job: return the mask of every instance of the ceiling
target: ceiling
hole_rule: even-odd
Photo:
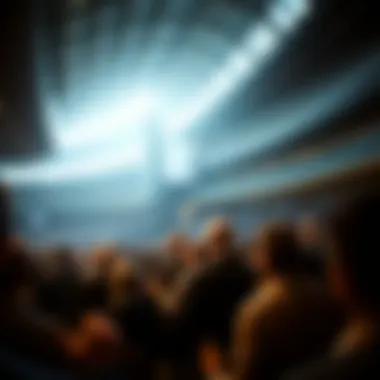
[[[93,0],[81,1],[18,0],[8,7],[7,21],[2,38],[15,41],[14,47],[3,53],[4,62],[0,70],[7,79],[2,85],[5,110],[2,114],[0,154],[3,158],[0,170],[5,178],[14,185],[30,185],[70,180],[78,181],[87,172],[91,176],[124,169],[139,164],[147,149],[146,135],[157,129],[165,153],[163,174],[174,179],[188,164],[196,143],[187,132],[214,108],[239,91],[250,78],[258,76],[289,36],[299,33],[298,29],[312,14],[308,2],[292,0],[233,2],[211,0],[185,1],[172,0],[150,1]],[[89,171],[88,166],[93,162],[102,163]],[[28,161],[22,166],[19,161]]]
[[[253,128],[260,123],[246,123],[258,110],[270,110],[278,103],[306,92],[323,78],[329,79],[378,42],[378,25],[371,1],[332,1],[324,2],[305,0],[252,1],[244,0],[234,1],[212,0],[193,1],[163,0],[158,1],[78,0],[74,1],[19,0],[11,2],[4,2],[2,16],[8,22],[2,22],[2,53],[0,94],[2,98],[0,158],[13,160],[54,150],[58,133],[66,136],[83,124],[82,119],[88,117],[88,112],[107,106],[104,96],[105,90],[125,95],[147,87],[160,97],[164,112],[158,116],[168,123],[186,124],[187,111],[217,73],[222,73],[227,57],[238,47],[246,33],[256,26],[268,21],[272,9],[296,9],[302,4],[310,4],[310,13],[292,33],[281,42],[258,72],[245,77],[244,82],[227,96],[229,107],[213,107],[196,118],[197,136],[215,138],[218,128],[221,135],[232,125]],[[112,92],[111,101],[118,99]]]
[[[286,159],[295,152],[345,135],[363,123],[373,126],[378,121],[379,87],[379,25],[373,1],[311,0],[192,0],[130,0],[15,0],[4,3],[0,18],[0,89],[0,175],[16,186],[17,208],[26,220],[41,207],[43,215],[60,215],[64,212],[79,213],[91,210],[125,210],[146,204],[147,199],[153,199],[161,185],[174,187],[183,175],[195,183],[192,189],[195,202],[203,203],[219,199],[234,199],[257,188],[256,172],[265,183],[274,178],[260,168],[263,163],[275,162],[289,174],[308,173],[314,162],[289,164]],[[330,157],[337,167],[341,164],[339,151],[349,160],[357,159],[341,146],[334,151],[321,151],[321,157]],[[362,143],[351,150],[364,154],[369,146]],[[371,139],[364,133],[361,138],[371,144]],[[233,182],[241,184],[230,191]]]

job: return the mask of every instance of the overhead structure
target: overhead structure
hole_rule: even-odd
[[[47,133],[50,137],[52,148],[51,157],[22,167],[9,165],[0,166],[3,177],[13,185],[48,184],[104,175],[110,170],[128,170],[133,166],[145,167],[147,144],[150,125],[160,128],[162,149],[165,153],[162,172],[169,182],[190,181],[197,171],[192,142],[188,133],[204,115],[220,106],[253,75],[257,75],[283,42],[307,20],[312,10],[311,2],[306,0],[269,1],[259,14],[254,5],[248,12],[237,4],[220,1],[148,1],[128,2],[115,0],[109,1],[52,1],[40,0],[36,16],[35,50],[36,62],[35,69],[39,92],[39,98]]]

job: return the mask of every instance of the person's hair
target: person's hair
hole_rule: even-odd
[[[285,274],[298,272],[301,267],[301,257],[298,239],[295,229],[290,223],[275,223],[267,226],[264,229],[260,239],[265,249],[265,253],[271,269],[279,273]]]
[[[220,247],[231,248],[234,244],[235,238],[233,228],[230,224],[227,219],[223,218],[217,218],[212,220],[207,227],[206,238],[206,244],[210,243],[218,245]]]
[[[372,308],[380,309],[380,279],[378,261],[380,227],[379,223],[380,217],[380,196],[377,192],[358,196],[343,204],[330,215],[327,232],[331,235],[334,249],[335,257],[346,274],[352,288],[358,301],[364,306]]]
[[[115,260],[111,266],[108,280],[108,284],[110,300],[111,306],[119,306],[130,297],[134,294],[138,286],[138,282],[136,274],[131,264],[127,262],[124,258],[119,257]]]
[[[6,241],[10,237],[11,231],[11,221],[10,202],[10,198],[8,189],[4,186],[0,184],[0,242]]]

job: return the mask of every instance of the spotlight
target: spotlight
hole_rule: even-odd
[[[299,20],[303,18],[311,12],[311,5],[310,1],[306,0],[285,0],[279,3],[277,2],[273,5],[270,11],[269,17],[272,22],[284,32],[288,32],[298,25]]]
[[[79,122],[73,122],[72,128],[61,128],[58,133],[57,137],[57,141],[61,150],[66,150],[85,146],[92,144],[110,136],[131,128],[138,128],[141,123],[144,123],[151,114],[155,107],[157,99],[150,91],[141,91],[135,95],[122,101],[118,101],[112,100],[112,106],[103,110],[92,109],[90,113],[85,112],[82,114]]]
[[[231,52],[225,63],[212,77],[207,86],[201,89],[195,101],[191,103],[188,107],[172,117],[168,122],[167,126],[169,130],[186,130],[190,124],[207,112],[219,101],[225,98],[230,92],[243,83],[247,76],[258,70],[264,62],[267,57],[274,51],[283,38],[299,26],[300,22],[307,16],[311,9],[310,0],[285,0],[282,4],[276,3],[273,8],[272,15],[273,20],[281,26],[280,31],[272,25],[263,23],[259,24],[255,23],[247,32],[239,46]]]
[[[248,34],[243,44],[244,48],[250,56],[252,60],[258,59],[266,55],[271,52],[276,48],[281,36],[276,32],[276,30],[269,25],[265,24],[259,24],[256,28],[252,29]]]
[[[90,155],[79,160],[73,159],[51,159],[47,161],[27,165],[20,167],[16,166],[8,166],[2,170],[2,174],[5,181],[14,185],[60,183],[60,182],[80,180],[84,178],[105,174],[114,171],[131,167],[135,167],[144,162],[144,150],[140,146],[135,146],[131,149],[120,149],[104,152],[96,156]]]
[[[240,46],[231,53],[224,64],[211,79],[208,85],[202,89],[199,95],[196,99],[189,107],[178,114],[173,116],[168,122],[168,128],[174,130],[184,130],[200,116],[212,108],[216,103],[224,98],[236,87],[242,84],[246,77],[261,66],[262,61],[277,46],[278,40],[278,35],[274,29],[267,25],[259,24],[249,30]]]

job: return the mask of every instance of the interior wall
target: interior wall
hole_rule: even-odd
[[[188,225],[193,234],[199,234],[205,224],[209,219],[218,215],[226,215],[235,227],[237,231],[242,238],[246,238],[255,233],[256,228],[264,223],[276,220],[285,220],[296,221],[304,217],[315,217],[323,222],[324,217],[335,207],[345,200],[357,194],[376,191],[380,191],[380,165],[376,165],[347,177],[320,183],[307,188],[301,188],[296,191],[269,196],[242,200],[231,203],[218,204],[210,206],[205,206],[195,212],[191,220]]]
[[[33,35],[33,0],[14,0],[0,5],[0,129],[0,160],[22,160],[31,156],[42,154],[49,148],[40,117],[33,72],[34,68]]]

